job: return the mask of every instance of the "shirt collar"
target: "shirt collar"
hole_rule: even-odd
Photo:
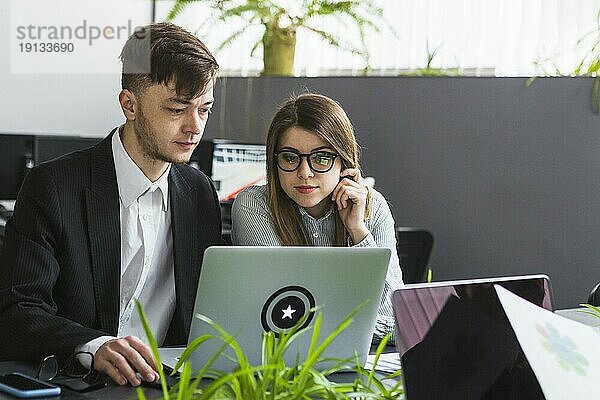
[[[125,208],[129,207],[143,194],[148,191],[160,190],[164,212],[168,210],[168,177],[171,167],[170,163],[166,170],[157,181],[152,182],[148,179],[131,158],[126,151],[123,145],[119,134],[122,129],[117,129],[114,133],[111,141],[119,194],[121,202]]]
[[[333,211],[333,204],[332,204],[329,209],[322,217],[317,219],[317,218],[312,217],[303,207],[299,206],[298,207],[300,213],[302,217],[310,220],[317,221],[321,221],[326,219],[330,217]]]

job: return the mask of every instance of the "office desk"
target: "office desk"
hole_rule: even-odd
[[[122,399],[133,399],[137,398],[136,389],[128,386],[121,386],[110,384],[107,387],[87,393],[79,393],[63,388],[60,396],[37,398],[40,399],[58,399],[62,400],[71,399]],[[0,362],[0,374],[4,374],[12,372],[21,372],[30,375],[36,375],[35,366],[30,363],[9,361],[5,362]],[[149,388],[144,388],[147,399],[160,399],[163,393],[159,390]],[[15,400],[17,398],[4,393],[0,392],[0,400]]]
[[[110,383],[107,387],[87,393],[79,393],[63,388],[60,396],[56,397],[43,397],[37,399],[57,399],[61,400],[70,399],[93,399],[102,400],[125,399],[137,399],[136,388],[128,386],[120,386]],[[0,375],[15,372],[21,372],[33,376],[36,374],[36,367],[33,363],[10,361],[0,362]],[[143,390],[148,400],[162,398],[162,391],[158,389],[144,387]],[[351,382],[356,378],[353,373],[336,374],[334,381],[339,383],[346,382]],[[15,400],[17,398],[4,393],[0,392],[0,400]],[[396,351],[394,347],[388,346],[384,352],[391,352]],[[376,373],[376,377],[382,377],[386,374]],[[371,349],[374,351],[375,347]]]

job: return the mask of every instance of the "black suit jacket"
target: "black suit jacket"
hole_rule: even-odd
[[[5,242],[0,259],[0,359],[40,359],[50,353],[65,358],[79,345],[103,335],[116,335],[118,329],[121,263],[120,254],[120,219],[119,198],[111,144],[112,133],[96,146],[35,167],[27,176],[20,191],[12,218],[6,225]],[[186,165],[173,164],[169,176],[169,189],[172,226],[176,303],[175,311],[164,344],[185,344],[190,327],[196,291],[204,250],[211,245],[222,244],[220,210],[217,195],[209,179],[202,173]]]

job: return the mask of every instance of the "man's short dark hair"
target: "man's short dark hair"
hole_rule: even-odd
[[[137,29],[129,38],[123,48],[120,57],[123,65],[122,76],[122,88],[130,90],[136,95],[140,95],[150,86],[154,84],[174,84],[177,94],[186,97],[193,98],[203,93],[214,80],[218,71],[219,67],[214,57],[203,42],[194,35],[174,24],[161,22],[151,24]]]

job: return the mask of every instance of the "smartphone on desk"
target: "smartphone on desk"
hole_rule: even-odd
[[[61,391],[60,387],[56,386],[34,378],[21,373],[16,372],[0,376],[0,391],[1,391],[20,398],[30,398],[50,396],[56,396],[60,395]]]

